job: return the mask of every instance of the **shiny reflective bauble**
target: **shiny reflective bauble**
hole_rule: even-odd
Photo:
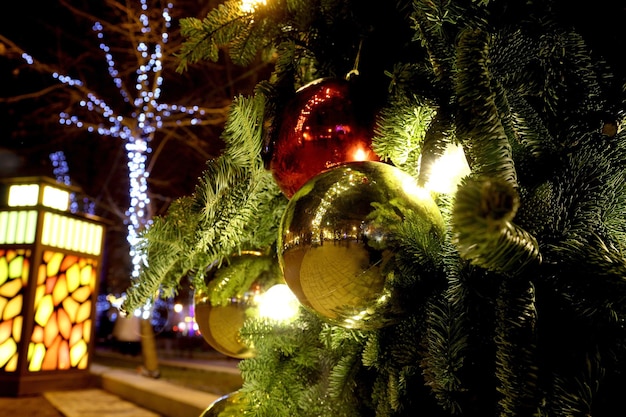
[[[206,293],[197,290],[194,296],[196,321],[202,336],[209,345],[222,354],[235,358],[242,359],[248,358],[254,355],[253,349],[242,342],[239,335],[239,332],[243,325],[246,317],[246,310],[252,306],[248,303],[243,301],[236,301],[224,306],[212,306]]]
[[[218,417],[241,416],[243,411],[243,401],[238,390],[217,399],[206,408],[200,416],[201,417]]]
[[[353,84],[349,81],[341,79],[325,78],[314,81],[299,89],[294,98],[285,108],[281,118],[275,141],[272,146],[270,166],[273,176],[281,190],[289,199],[308,180],[325,170],[344,162],[357,161],[376,161],[380,158],[371,150],[371,139],[373,135],[373,112],[361,104],[365,101],[356,97]]]
[[[393,268],[395,250],[392,237],[394,227],[402,222],[411,211],[411,220],[419,219],[420,229],[427,233],[436,232],[441,236],[445,227],[438,207],[428,192],[418,187],[413,177],[394,167],[380,162],[355,162],[344,164],[318,175],[304,185],[289,201],[281,222],[278,245],[279,261],[287,284],[303,305],[316,312],[330,323],[349,328],[378,328],[393,322],[396,312],[390,313],[390,296],[386,282]]]
[[[240,331],[246,319],[257,315],[259,298],[274,284],[284,282],[279,272],[275,259],[257,254],[247,254],[230,257],[227,263],[218,268],[214,267],[207,275],[207,291],[197,289],[194,294],[195,318],[202,336],[209,345],[222,354],[239,359],[244,359],[253,357],[255,353],[253,347],[244,344],[240,336]],[[219,292],[221,286],[234,278],[228,275],[237,273],[250,274],[247,278],[249,283],[244,290],[228,295],[227,300],[215,301],[215,292]],[[268,267],[274,264],[274,268]]]

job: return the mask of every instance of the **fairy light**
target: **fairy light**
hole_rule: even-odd
[[[254,12],[257,7],[261,6],[266,5],[266,0],[242,0],[242,2],[240,8],[242,12],[246,13],[250,13]]]
[[[460,146],[449,144],[442,155],[433,163],[425,188],[435,192],[447,194],[454,192],[462,178],[470,173],[470,169],[463,150]]]

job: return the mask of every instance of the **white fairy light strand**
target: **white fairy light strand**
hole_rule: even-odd
[[[120,115],[104,100],[86,88],[83,82],[70,76],[53,71],[47,66],[38,62],[28,53],[21,51],[21,57],[27,64],[40,66],[61,83],[84,92],[85,97],[79,104],[82,108],[102,116],[103,122],[93,123],[82,120],[79,116],[63,112],[59,114],[59,121],[61,125],[74,126],[104,136],[119,138],[125,142],[125,146],[130,186],[129,192],[130,202],[126,212],[127,220],[127,239],[130,245],[130,254],[132,265],[131,278],[136,279],[146,261],[136,249],[140,232],[150,225],[150,199],[148,195],[148,179],[147,162],[151,149],[149,145],[156,131],[161,128],[184,124],[199,125],[203,123],[203,116],[208,114],[207,110],[196,106],[184,106],[157,102],[161,95],[163,46],[168,42],[169,36],[168,32],[172,19],[170,13],[173,3],[168,3],[162,10],[163,30],[157,41],[148,41],[152,31],[149,16],[145,13],[140,14],[141,32],[145,39],[139,42],[136,47],[140,61],[136,70],[133,88],[127,88],[120,74],[110,48],[105,42],[104,26],[98,21],[91,27],[100,41],[99,48],[104,52],[109,74],[124,101],[132,105],[133,111],[130,116]],[[140,8],[145,12],[149,7],[147,0],[140,0]]]

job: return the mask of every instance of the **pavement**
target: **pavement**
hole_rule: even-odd
[[[87,386],[80,389],[60,391],[47,391],[37,395],[17,397],[3,397],[0,392],[0,408],[3,416],[20,417],[174,417],[199,417],[215,401],[222,397],[223,393],[213,393],[190,388],[161,379],[150,378],[133,369],[99,365],[96,360],[90,367],[94,382],[92,386]],[[187,368],[201,369],[209,375],[213,375],[217,378],[225,374],[231,376],[240,374],[236,361],[212,357],[193,359],[179,359],[175,358],[159,359],[159,364]],[[117,355],[111,352],[100,352],[99,354]]]

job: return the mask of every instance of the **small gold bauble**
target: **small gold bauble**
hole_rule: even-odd
[[[219,267],[214,267],[207,275],[207,290],[196,290],[194,296],[196,322],[201,333],[206,342],[217,351],[228,356],[239,359],[254,357],[254,348],[243,343],[240,336],[240,331],[244,324],[245,320],[256,315],[259,297],[272,286],[278,282],[284,282],[280,275],[276,260],[256,252],[248,253],[230,257],[225,264]],[[237,285],[232,286],[233,292],[225,288],[231,280],[243,281],[248,284],[243,285],[244,291],[239,290]]]
[[[422,229],[427,233],[434,228],[440,235],[443,231],[443,219],[438,207],[428,192],[418,187],[413,177],[395,167],[379,162],[349,162],[319,174],[305,184],[289,201],[281,222],[278,246],[279,261],[287,284],[302,304],[316,312],[331,323],[350,328],[377,328],[389,323],[392,318],[388,314],[390,296],[385,283],[393,270],[394,249],[392,242],[392,230],[412,211],[423,224]]]

